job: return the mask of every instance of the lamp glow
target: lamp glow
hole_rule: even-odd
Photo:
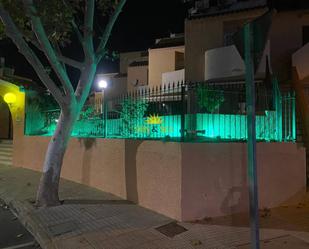
[[[100,80],[98,83],[99,88],[103,89],[107,88],[108,84],[106,80]]]
[[[15,103],[17,99],[15,94],[11,93],[8,93],[4,95],[4,100],[7,104],[11,104]]]

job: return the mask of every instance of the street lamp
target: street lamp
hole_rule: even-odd
[[[98,81],[98,85],[101,90],[102,88],[102,91],[107,88],[108,84],[106,80],[102,79]]]
[[[103,134],[106,139],[107,131],[106,133],[107,124],[106,126],[107,118],[107,110],[106,108],[107,106],[105,102],[104,91],[108,86],[108,84],[107,80],[103,79],[99,79],[98,83],[98,87],[101,89],[102,93],[102,108],[103,124]]]

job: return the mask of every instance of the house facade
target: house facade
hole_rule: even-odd
[[[198,3],[192,15],[185,21],[186,47],[186,55],[185,59],[186,77],[186,81],[205,81],[222,79],[222,80],[236,77],[244,79],[244,64],[234,45],[233,39],[233,35],[242,28],[244,24],[265,14],[269,9],[268,1],[234,1],[229,5],[227,0],[227,5],[214,5],[216,6],[204,5],[200,9]],[[309,12],[305,9],[300,9],[292,10],[279,8],[273,16],[269,34],[269,39],[267,55],[270,59],[270,65],[273,72],[282,84],[288,84],[292,79],[292,54],[308,42]],[[210,2],[208,1],[196,1],[199,2]]]
[[[116,92],[111,91],[112,96],[129,91],[137,90],[147,86],[151,88],[182,81],[191,82],[212,82],[243,81],[245,72],[244,62],[235,45],[233,37],[239,30],[243,28],[244,24],[260,17],[270,10],[270,1],[265,0],[251,1],[253,0],[241,1],[232,0],[220,1],[200,0],[194,1],[193,8],[189,10],[188,17],[185,21],[185,34],[173,34],[169,37],[157,39],[154,45],[146,51],[129,52],[120,54],[120,72],[114,76],[112,87]],[[267,45],[256,75],[256,79],[264,79],[266,75],[266,57],[271,71],[278,79],[282,86],[290,86],[292,79],[292,55],[309,41],[309,14],[307,8],[299,8],[293,9],[274,5],[276,11],[273,15]]]
[[[184,63],[185,53],[184,34],[173,34],[169,37],[160,39],[157,39],[155,45],[149,49],[149,87],[159,87],[165,84],[171,83],[170,84],[179,82],[184,81]]]

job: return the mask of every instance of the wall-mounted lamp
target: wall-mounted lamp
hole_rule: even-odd
[[[4,95],[4,101],[9,105],[10,105],[14,104],[17,100],[17,98],[15,94],[13,93],[9,93],[11,92],[7,93]]]

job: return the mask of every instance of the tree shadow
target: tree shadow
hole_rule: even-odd
[[[89,185],[90,183],[91,162],[91,160],[93,155],[93,151],[95,151],[91,149],[95,146],[96,146],[96,139],[92,138],[81,138],[83,139],[78,139],[81,145],[84,146],[85,150],[83,154],[82,167],[82,178],[81,180],[83,184]]]
[[[235,186],[229,189],[229,190],[226,196],[221,205],[221,211],[226,214],[230,214],[235,213],[246,211],[246,208],[247,210],[249,206],[248,191],[248,187],[244,185],[245,186]]]
[[[227,215],[238,213],[245,212],[249,209],[249,195],[247,181],[247,164],[246,155],[245,151],[247,150],[243,146],[242,161],[240,166],[241,168],[240,186],[232,186],[228,191],[221,205],[221,212]]]
[[[137,177],[137,166],[136,157],[138,148],[141,144],[144,141],[140,140],[126,140],[125,143],[125,175],[126,181],[127,199],[132,201],[136,203],[138,203],[138,196]]]

